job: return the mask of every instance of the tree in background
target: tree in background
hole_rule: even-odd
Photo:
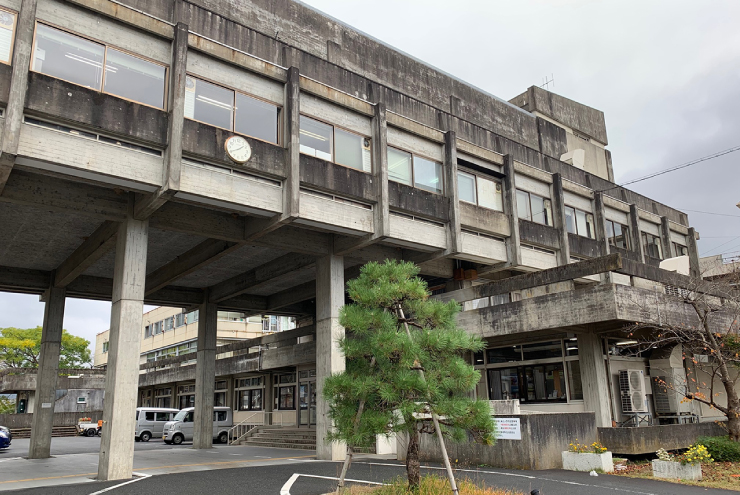
[[[21,329],[11,327],[0,329],[0,368],[38,368],[40,355],[42,327],[35,328]],[[91,364],[91,354],[88,347],[90,342],[84,338],[72,335],[67,330],[63,330],[60,353],[59,364],[60,369],[80,368]]]
[[[407,434],[409,438],[407,453],[407,472],[410,489],[418,488],[420,480],[420,465],[419,452],[421,433],[435,433],[437,421],[442,435],[455,441],[466,441],[470,432],[477,441],[493,444],[495,428],[488,401],[480,401],[469,398],[481,375],[464,358],[469,353],[481,350],[485,347],[482,340],[457,327],[455,318],[460,306],[454,301],[446,303],[429,298],[426,282],[418,277],[419,268],[412,263],[386,260],[383,264],[372,262],[364,266],[359,277],[347,283],[348,294],[353,303],[342,307],[339,320],[346,330],[346,336],[339,343],[346,360],[346,370],[326,379],[323,398],[328,401],[335,430],[329,434],[328,440],[346,442],[348,451],[340,482],[346,474],[355,448],[372,446],[377,435]],[[446,457],[446,449],[443,442],[440,447]],[[456,485],[449,469],[451,485]]]
[[[0,394],[0,414],[11,414],[16,412],[16,403],[15,399],[10,396],[4,394]]]

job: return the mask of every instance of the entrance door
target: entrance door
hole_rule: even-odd
[[[301,382],[299,385],[299,424],[302,426],[315,426],[316,422],[316,382]]]

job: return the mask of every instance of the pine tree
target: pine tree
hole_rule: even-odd
[[[346,360],[346,370],[326,379],[323,396],[330,406],[330,415],[336,427],[327,440],[347,442],[348,451],[340,485],[348,468],[355,448],[371,446],[377,435],[406,434],[409,438],[407,457],[407,472],[410,488],[417,488],[420,480],[419,459],[420,433],[435,433],[434,419],[438,419],[441,434],[455,441],[467,440],[469,431],[478,442],[490,444],[494,441],[494,426],[488,402],[470,399],[470,394],[480,379],[480,374],[464,359],[468,353],[483,350],[484,344],[480,337],[469,335],[456,325],[455,317],[460,308],[456,302],[444,303],[430,298],[426,282],[418,277],[419,269],[412,263],[387,260],[383,263],[371,262],[364,266],[359,277],[348,282],[347,289],[352,303],[343,307],[340,314],[340,323],[346,328],[346,336],[339,343]],[[449,469],[451,484],[454,490],[454,480]]]

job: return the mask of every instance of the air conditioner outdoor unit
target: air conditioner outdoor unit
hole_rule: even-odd
[[[627,413],[642,412],[647,412],[646,397],[644,387],[644,372],[641,370],[619,370],[619,378],[622,408],[623,412]]]

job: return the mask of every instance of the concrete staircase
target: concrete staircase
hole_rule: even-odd
[[[54,426],[52,429],[52,437],[65,437],[76,436],[77,432],[75,426]],[[11,428],[11,433],[14,439],[26,438],[30,438],[31,432],[31,428]]]
[[[316,430],[305,428],[266,426],[260,426],[252,430],[249,435],[239,441],[241,445],[309,450],[316,450]]]

